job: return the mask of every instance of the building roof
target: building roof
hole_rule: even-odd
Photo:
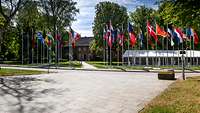
[[[76,41],[76,46],[89,46],[90,43],[93,39],[93,37],[81,37],[80,39]]]
[[[123,57],[145,57],[143,58],[150,57],[181,57],[182,55],[181,53],[180,55],[180,51],[182,50],[156,50],[158,51],[154,50],[126,50],[124,54],[123,53]],[[200,58],[200,51],[194,50],[186,50],[186,54],[184,54],[185,57],[196,57]]]

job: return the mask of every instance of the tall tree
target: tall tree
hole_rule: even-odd
[[[138,7],[134,12],[131,12],[130,16],[130,20],[132,21],[135,28],[134,32],[135,31],[138,35],[141,29],[142,32],[144,36],[144,33],[146,37],[147,32],[147,26],[146,28],[147,24],[147,20],[149,19],[153,19],[150,17],[153,17],[155,10],[151,9],[153,8],[148,8],[144,6],[142,6]],[[142,43],[144,43],[144,45],[148,45],[147,44],[146,38],[145,36]],[[138,44],[140,44],[139,42]]]
[[[111,20],[112,24],[112,25],[114,29],[122,29],[122,25],[124,30],[124,32],[127,28],[128,18],[127,9],[123,6],[119,6],[121,5],[111,2],[100,2],[100,3],[96,5],[95,9],[96,11],[96,15],[94,19],[93,32],[94,35],[100,35],[94,37],[98,37],[98,40],[92,42],[98,43],[96,45],[96,46],[101,47],[103,47],[103,30],[106,26],[107,23],[108,25]],[[95,45],[94,43],[93,45]]]
[[[3,25],[7,26],[9,24],[16,14],[23,6],[28,0],[0,0],[0,14],[4,17],[5,21],[5,24]]]
[[[70,22],[75,20],[76,13],[80,11],[76,8],[76,4],[78,3],[71,1],[73,0],[40,0],[41,5],[43,9],[44,10],[41,10],[46,16],[47,19],[49,24],[49,28],[54,31],[54,36],[55,34],[56,29],[57,29],[68,26],[72,23]]]
[[[4,24],[0,24],[4,27],[0,28],[0,51],[1,53],[1,48],[2,42],[3,42],[6,35],[5,33],[6,33],[7,28],[12,20],[14,18],[17,13],[23,6],[28,0],[0,0],[0,16],[2,17],[3,23]]]

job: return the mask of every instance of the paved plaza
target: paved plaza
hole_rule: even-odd
[[[82,71],[72,70],[62,71],[61,70],[56,73],[47,74],[30,76],[20,77],[13,77],[1,78],[0,91],[0,113],[135,113],[142,109],[144,105],[166,88],[174,81],[158,80],[156,73],[135,72],[115,72],[93,71]]]

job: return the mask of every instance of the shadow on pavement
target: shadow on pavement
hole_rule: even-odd
[[[34,86],[36,86],[40,84],[40,82],[54,82],[50,80],[35,79],[37,78],[31,77],[3,77],[1,78],[0,79],[0,99],[3,100],[3,105],[7,111],[1,111],[0,109],[0,112],[13,113],[45,113],[47,109],[53,109],[53,105],[48,105],[50,104],[46,102],[39,102],[35,103],[33,99],[37,99],[44,95],[48,93],[48,94],[51,93],[52,89],[47,89],[39,90],[33,87]],[[0,103],[1,105],[2,107],[2,103]],[[2,109],[1,106],[0,108]]]

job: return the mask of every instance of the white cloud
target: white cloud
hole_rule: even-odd
[[[81,34],[81,36],[93,36],[92,31],[92,24],[94,20],[95,12],[95,6],[100,2],[105,1],[109,1],[117,3],[126,7],[128,11],[133,11],[137,6],[146,5],[148,7],[152,7],[156,8],[156,7],[153,2],[156,0],[73,0],[77,2],[77,8],[79,8],[79,12],[80,11],[76,18],[77,18],[77,21],[73,22],[72,27],[75,31]]]

